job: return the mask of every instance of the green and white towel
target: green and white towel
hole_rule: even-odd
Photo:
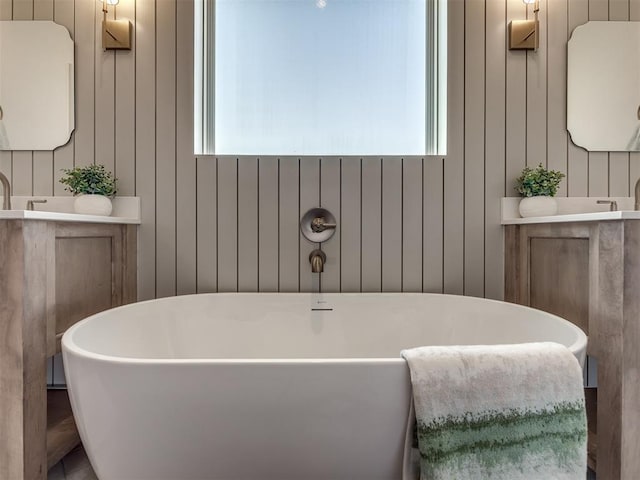
[[[586,472],[587,448],[587,430],[581,367],[573,354],[564,346],[554,343],[531,343],[515,345],[435,347],[422,347],[401,351],[410,368],[417,425],[421,480],[476,480],[489,479],[512,480],[584,480]]]

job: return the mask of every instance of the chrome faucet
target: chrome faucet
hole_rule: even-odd
[[[9,181],[5,175],[0,171],[0,182],[3,187],[3,210],[11,210],[11,190]]]
[[[635,204],[634,208],[636,211],[640,210],[640,178],[636,181],[635,188]]]
[[[326,255],[322,250],[316,249],[311,252],[309,256],[309,262],[311,263],[312,273],[323,273],[324,265],[326,261]]]

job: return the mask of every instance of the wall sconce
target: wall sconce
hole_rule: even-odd
[[[537,50],[539,43],[539,23],[538,19],[539,5],[539,0],[522,0],[526,5],[533,4],[534,20],[514,20],[509,23],[509,50]]]
[[[115,20],[115,7],[119,2],[119,0],[98,0],[102,5],[103,16],[102,29],[102,42],[104,50],[113,50],[122,49],[131,50],[131,37],[132,25],[129,20]],[[108,6],[114,6],[114,20],[107,20]]]

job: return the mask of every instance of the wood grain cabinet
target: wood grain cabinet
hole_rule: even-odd
[[[46,359],[60,350],[60,338],[68,327],[88,315],[136,300],[136,225],[126,224],[65,222],[20,219],[0,221],[0,480],[44,480],[47,476],[47,470],[79,442],[65,390],[46,392]]]
[[[595,463],[598,480],[621,480],[640,479],[640,456],[637,449],[640,444],[640,220],[610,220],[584,222],[505,225],[505,300],[530,306],[562,316],[581,327],[589,336],[588,354],[595,357],[598,363],[597,416],[597,438],[592,436],[591,445],[597,444]]]

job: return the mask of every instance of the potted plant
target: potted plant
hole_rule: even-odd
[[[107,216],[111,214],[112,208],[111,198],[116,194],[116,181],[111,172],[107,172],[104,165],[98,164],[81,167],[76,167],[72,169],[63,169],[65,176],[60,179],[60,183],[66,185],[65,190],[70,191],[73,195],[77,197],[74,203],[74,209],[76,213]]]
[[[557,193],[557,189],[562,179],[565,175],[559,171],[549,170],[541,164],[534,168],[528,167],[524,168],[521,175],[516,180],[516,185],[515,189],[524,197],[521,201],[519,206],[520,216],[525,217],[555,215],[557,212],[557,203],[554,197]]]

